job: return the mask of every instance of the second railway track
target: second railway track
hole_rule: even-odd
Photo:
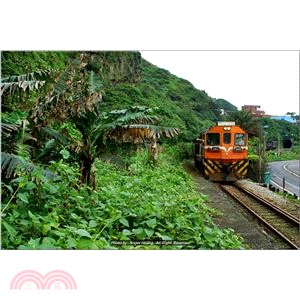
[[[292,248],[296,249],[300,249],[300,235],[299,231],[300,225],[300,221],[298,217],[290,214],[282,209],[281,207],[277,206],[258,196],[248,191],[236,186],[232,185],[220,185],[220,187],[250,211],[266,225],[273,231],[286,241]]]

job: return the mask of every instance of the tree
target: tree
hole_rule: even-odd
[[[82,136],[81,144],[77,145],[76,150],[79,155],[81,175],[81,183],[91,184],[95,188],[95,174],[92,172],[94,161],[104,149],[107,140],[111,139],[117,142],[122,142],[139,143],[143,141],[151,141],[152,158],[156,160],[157,152],[157,147],[156,142],[161,136],[172,137],[180,132],[176,128],[162,127],[154,124],[158,119],[153,109],[141,106],[134,106],[128,109],[114,111],[101,113],[99,104],[93,110],[80,115],[72,119],[77,129],[81,132]]]
[[[235,111],[229,114],[226,119],[231,121],[235,121],[236,124],[246,131],[251,134],[255,134],[255,133],[258,123],[257,119],[253,117],[253,115],[248,112],[241,110],[237,110],[239,111]]]
[[[296,113],[297,112],[287,112],[286,115],[290,115],[293,120],[297,120],[298,118],[296,117],[298,117]]]
[[[80,54],[80,57],[73,60],[67,67],[67,68],[56,77],[48,93],[45,98],[40,99],[32,110],[31,115],[32,121],[37,124],[47,124],[50,120],[54,120],[62,122],[74,116],[79,116],[80,114],[93,111],[95,105],[101,101],[103,92],[102,87],[102,83],[98,75],[92,70],[88,68],[88,54]]]
[[[22,103],[24,99],[24,95],[28,94],[28,92],[39,89],[46,84],[46,79],[52,71],[50,70],[39,70],[30,73],[18,75],[6,76],[5,75],[1,78],[0,87],[0,95],[2,99],[1,105],[2,111],[7,110],[11,110],[13,105],[18,98],[18,104]]]
[[[36,125],[37,132],[44,127],[52,120],[63,122],[67,120],[71,121],[81,133],[81,141],[74,143],[70,143],[70,148],[74,149],[79,157],[81,176],[81,182],[95,186],[95,177],[92,171],[94,162],[104,148],[107,139],[112,139],[119,142],[125,139],[145,139],[151,140],[152,146],[153,159],[157,157],[156,141],[162,135],[166,137],[170,137],[179,133],[176,128],[159,127],[155,122],[158,122],[158,118],[154,114],[153,109],[140,106],[134,106],[128,109],[118,110],[107,112],[101,112],[101,105],[103,92],[102,87],[102,83],[98,75],[88,67],[90,58],[88,54],[81,54],[79,59],[74,60],[56,79],[46,98],[39,101],[32,111],[31,118]]]
[[[31,160],[30,147],[26,142],[29,140],[34,139],[28,131],[28,127],[29,121],[25,118],[17,123],[3,122],[3,117],[2,115],[1,124],[2,139],[1,166],[1,172],[8,178],[14,176],[17,169],[20,168],[31,171],[37,167]],[[7,103],[5,106],[4,102],[10,97],[14,98],[19,91],[19,96],[25,93],[25,92],[40,88],[45,85],[46,81],[44,80],[51,72],[47,70],[41,70],[25,74],[8,76],[1,78],[0,89],[0,94],[3,100],[1,104],[10,110],[12,109],[11,104]]]

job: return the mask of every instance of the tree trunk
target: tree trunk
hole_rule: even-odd
[[[92,171],[92,168],[94,160],[91,158],[84,155],[81,155],[80,161],[81,177],[81,182],[88,185],[93,187],[94,189],[95,187],[95,175]]]
[[[151,144],[151,159],[152,161],[156,161],[158,156],[158,151],[157,146],[156,137],[154,137]]]

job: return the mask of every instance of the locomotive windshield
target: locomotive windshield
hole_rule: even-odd
[[[246,134],[238,133],[236,134],[235,135],[235,145],[241,146],[245,146],[246,144]]]
[[[231,142],[231,134],[229,133],[224,133],[223,136],[223,143],[226,144],[230,144]]]
[[[220,134],[218,133],[208,133],[207,135],[207,139],[206,144],[211,146],[215,146],[220,145]]]

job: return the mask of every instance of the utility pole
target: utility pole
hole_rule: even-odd
[[[263,147],[262,143],[263,145],[262,136],[262,128],[263,127],[259,126],[259,143],[258,147],[259,161],[258,172],[259,170],[259,184],[261,184],[262,178],[262,149]]]
[[[277,153],[278,158],[280,155],[280,135],[278,132],[278,140]]]
[[[258,168],[259,174],[259,184],[263,183],[262,182],[262,172],[263,166],[262,164],[265,159],[265,150],[266,146],[265,133],[264,128],[266,128],[269,126],[264,126],[260,125],[259,128],[259,148],[258,146],[259,152],[259,164]]]

